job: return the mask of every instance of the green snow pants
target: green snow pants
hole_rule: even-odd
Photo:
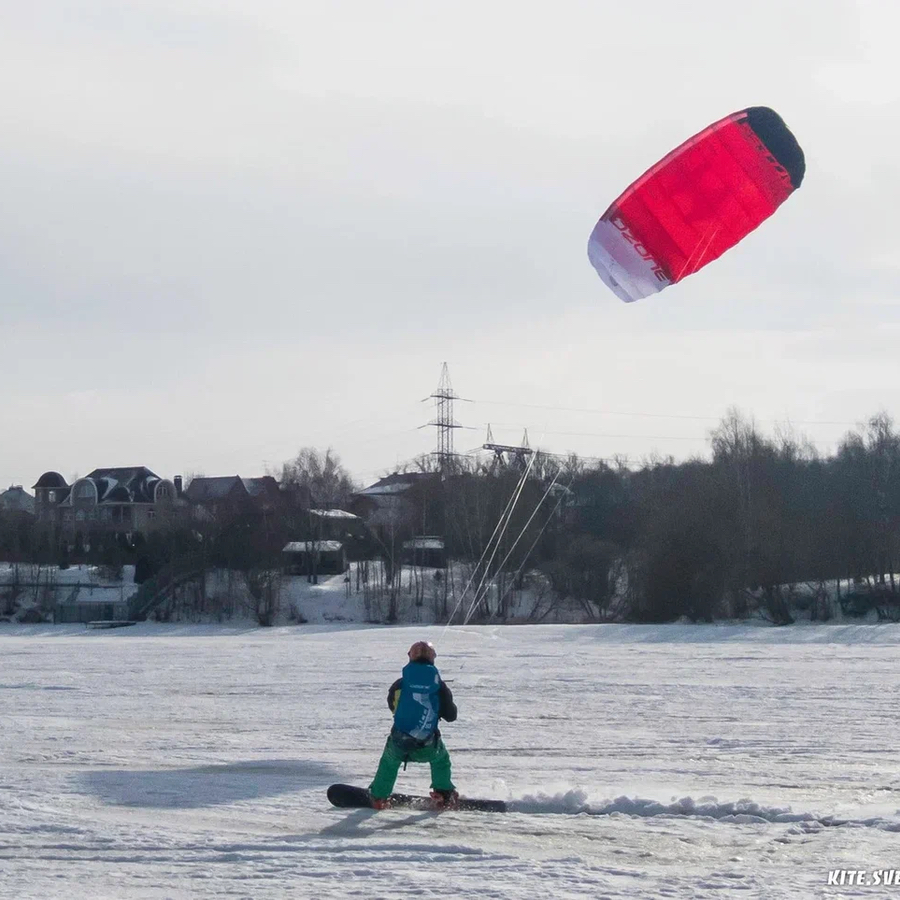
[[[434,743],[425,747],[415,748],[405,752],[394,740],[389,734],[375,776],[369,788],[371,795],[376,798],[385,798],[391,795],[401,765],[406,761],[430,764],[433,790],[447,791],[456,789],[451,780],[451,763],[450,756],[441,738],[437,737]]]

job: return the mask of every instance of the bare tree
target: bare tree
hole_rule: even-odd
[[[259,625],[266,627],[273,626],[281,610],[281,576],[279,570],[274,568],[253,568],[240,572],[245,583],[250,599],[251,610]]]
[[[323,452],[311,447],[304,447],[299,450],[295,458],[283,464],[281,475],[282,486],[294,486],[307,489],[317,504],[331,509],[345,504],[356,490],[356,486],[342,464],[340,458],[330,447]]]

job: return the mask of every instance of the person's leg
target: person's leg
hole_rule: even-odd
[[[388,736],[378,767],[376,774],[369,788],[372,798],[381,799],[389,797],[393,790],[400,767],[403,762],[403,756],[396,746],[391,736]]]
[[[430,764],[431,770],[432,786],[434,790],[443,794],[456,790],[451,778],[451,758],[441,738],[437,740],[435,747],[429,749],[431,753]]]

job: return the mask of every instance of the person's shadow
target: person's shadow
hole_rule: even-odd
[[[98,770],[79,776],[84,786],[108,805],[156,808],[200,808],[324,787],[337,778],[337,771],[326,763],[301,760],[253,760],[228,764],[152,770]]]
[[[385,832],[404,828],[438,817],[437,811],[426,811],[399,818],[388,816],[371,809],[359,809],[351,812],[343,819],[318,831],[315,836],[342,838],[365,838]],[[314,835],[297,835],[298,839],[311,837]]]

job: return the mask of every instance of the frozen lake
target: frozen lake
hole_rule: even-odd
[[[98,633],[73,626],[0,626],[0,896],[14,898],[343,897],[485,897],[489,898],[878,896],[878,889],[826,886],[830,869],[900,869],[900,727],[900,626],[557,626],[434,628],[271,628],[144,625]],[[368,784],[391,721],[384,699],[412,641],[421,637],[436,641],[439,666],[460,707],[459,721],[443,729],[461,793],[512,800],[508,814],[338,811],[326,804],[325,787],[333,781]],[[427,769],[413,766],[397,781],[402,790],[428,791]]]

